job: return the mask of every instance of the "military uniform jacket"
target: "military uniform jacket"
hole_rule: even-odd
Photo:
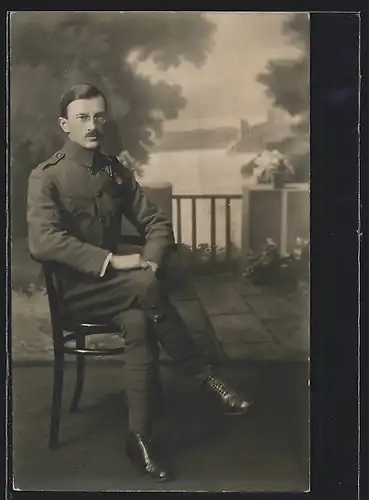
[[[146,239],[143,258],[161,264],[167,250],[174,242],[172,224],[158,207],[149,202],[142,189],[135,179],[129,166],[120,163],[118,159],[82,148],[69,140],[63,149],[41,164],[31,172],[28,188],[28,208],[27,212],[29,249],[33,257],[39,261],[50,261],[66,265],[82,273],[92,276],[99,276],[109,253],[115,250],[119,241],[122,214],[126,217]]]

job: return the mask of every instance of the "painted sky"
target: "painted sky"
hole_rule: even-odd
[[[179,119],[166,124],[166,129],[191,128],[197,123],[206,124],[236,124],[241,117],[246,117],[252,122],[263,121],[271,104],[265,92],[265,88],[256,81],[257,75],[264,70],[269,59],[295,58],[299,51],[282,32],[282,23],[289,15],[285,13],[207,13],[206,16],[216,23],[217,27],[212,51],[203,67],[199,70],[185,61],[179,68],[171,68],[164,72],[159,71],[149,60],[140,66],[140,71],[151,76],[155,80],[163,79],[171,83],[177,83],[183,86],[183,94],[188,98],[188,104],[185,110],[181,112]]]

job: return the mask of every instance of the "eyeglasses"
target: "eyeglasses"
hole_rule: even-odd
[[[80,114],[76,116],[77,120],[83,123],[88,123],[91,119],[95,124],[102,125],[106,124],[107,120],[107,119],[105,116],[99,115],[92,117],[90,115],[84,114]]]

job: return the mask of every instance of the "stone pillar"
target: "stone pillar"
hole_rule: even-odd
[[[259,251],[265,247],[266,238],[270,237],[277,243],[279,250],[282,254],[288,253],[293,249],[296,237],[309,238],[309,184],[287,184],[283,189],[275,189],[269,184],[258,184],[243,187],[242,218],[242,228],[241,232],[242,244],[242,259],[244,263],[250,250]]]
[[[249,205],[250,197],[249,195],[250,191],[250,187],[246,185],[242,185],[242,196],[241,219],[241,258],[240,260],[241,268],[246,265],[247,261],[248,254],[250,249],[250,234]]]

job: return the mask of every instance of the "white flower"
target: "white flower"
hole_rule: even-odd
[[[277,150],[276,149],[271,151],[269,150],[265,150],[261,153],[253,160],[255,165],[258,165],[254,169],[254,173],[257,177],[262,178],[269,181],[273,172],[277,169],[281,169],[281,171],[287,172],[293,175],[294,171],[286,156]]]

